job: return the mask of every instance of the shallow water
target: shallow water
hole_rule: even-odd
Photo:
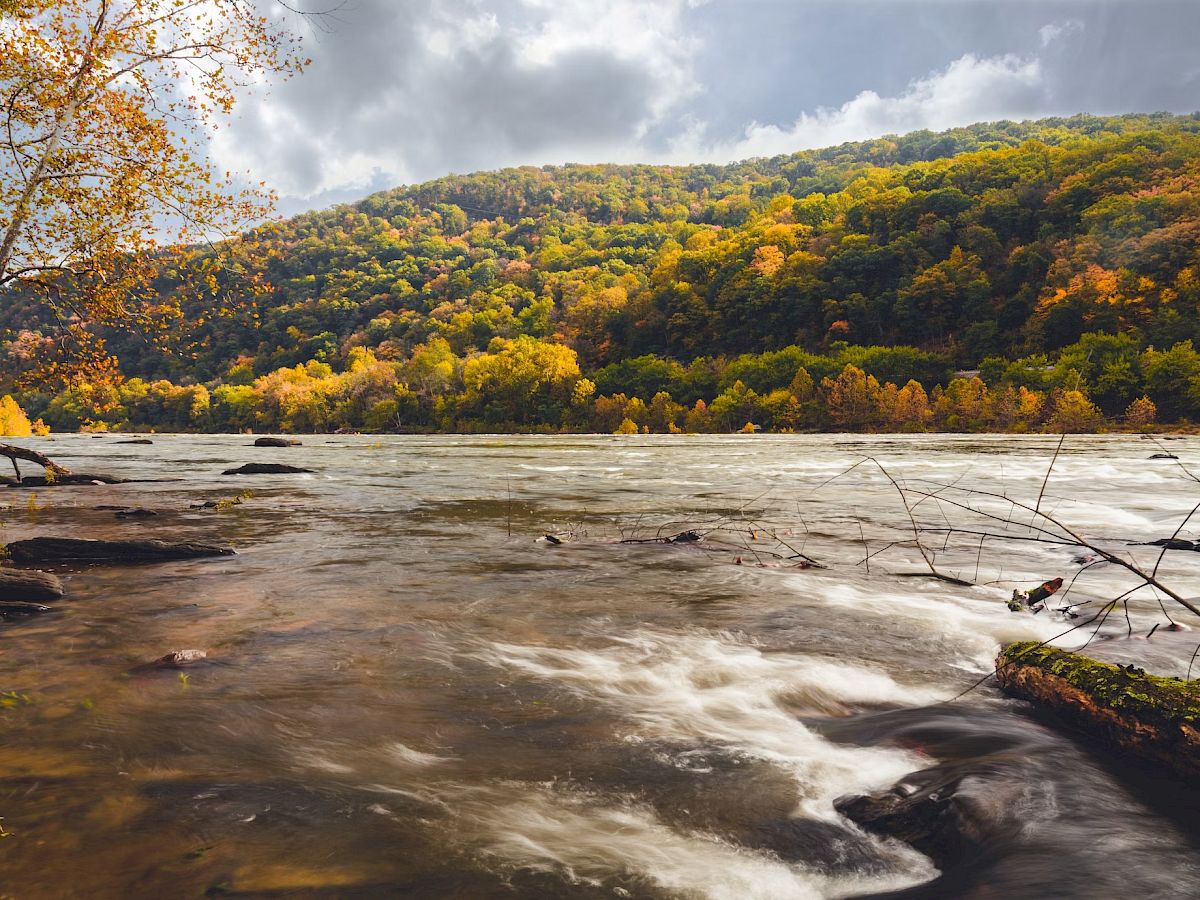
[[[63,436],[37,447],[72,468],[178,481],[5,492],[1,541],[43,535],[186,538],[234,545],[237,557],[123,568],[63,570],[69,597],[52,616],[0,625],[0,691],[16,691],[0,718],[0,897],[293,896],[806,898],[859,896],[925,885],[924,896],[1200,896],[1194,793],[1122,766],[1041,723],[988,685],[944,704],[986,674],[1002,641],[1052,637],[1072,626],[1052,614],[1012,615],[1003,604],[1012,588],[1080,572],[1077,550],[1050,544],[927,535],[938,566],[978,587],[900,576],[924,568],[896,490],[872,464],[849,468],[869,452],[909,488],[954,483],[1036,501],[1058,439],[1039,437],[307,437],[302,448],[254,449],[245,436],[155,436],[153,446],[119,445],[116,437]],[[1069,438],[1046,484],[1042,506],[1089,535],[1153,562],[1158,550],[1125,544],[1170,535],[1200,497],[1200,487],[1142,438]],[[990,853],[948,886],[926,858],[901,845],[866,835],[833,811],[835,797],[888,787],[908,773],[944,762],[963,767],[964,787],[995,830]],[[1198,632],[1146,632],[1165,617],[1149,595],[1107,620],[1087,651],[1172,675],[1184,675]],[[1133,585],[1107,566],[1083,572],[1068,595],[1090,618],[1097,600]],[[1200,595],[1200,555],[1167,553],[1159,573],[1186,596]],[[249,461],[284,461],[316,470],[312,475],[221,477],[220,470]],[[133,670],[179,648],[207,648],[210,660],[181,672]],[[968,512],[927,499],[913,511],[930,528],[971,520]],[[622,543],[691,529],[705,533],[698,544]],[[100,505],[151,507],[156,518],[122,521]],[[193,506],[250,488],[254,495],[222,512]],[[1200,473],[1200,441],[1164,444]],[[1090,638],[1093,626],[1058,639],[1070,648]],[[793,550],[829,567],[796,569]],[[968,501],[1002,510],[999,498]]]

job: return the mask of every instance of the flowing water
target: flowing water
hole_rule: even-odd
[[[235,546],[238,556],[154,565],[60,569],[69,594],[57,613],[0,627],[0,736],[0,898],[191,896],[801,898],[875,895],[994,897],[1193,897],[1200,894],[1195,792],[1098,754],[987,685],[946,704],[985,675],[1003,641],[1050,638],[1071,626],[1055,613],[1011,614],[1004,604],[1012,588],[1080,572],[1072,547],[930,532],[924,537],[937,565],[980,586],[902,576],[925,568],[896,489],[872,463],[849,467],[871,453],[912,491],[950,482],[1036,502],[1058,439],[1039,437],[309,437],[296,449],[253,449],[245,436],[156,436],[150,447],[76,435],[36,445],[71,468],[172,481],[4,492],[2,541],[42,535],[208,540]],[[1170,535],[1200,497],[1200,487],[1146,439],[1070,437],[1044,486],[1043,507],[1093,537],[1152,562],[1157,550],[1127,544]],[[835,797],[887,788],[909,773],[944,764],[966,775],[960,789],[988,830],[987,853],[947,882],[926,858],[896,842],[867,835],[833,811]],[[1152,595],[1107,618],[1087,652],[1183,676],[1200,631],[1147,631],[1165,616]],[[1108,566],[1086,569],[1069,593],[1085,614],[1132,583]],[[1159,573],[1186,596],[1200,595],[1200,555],[1169,552]],[[314,475],[220,476],[245,461],[281,461],[314,469]],[[913,515],[931,529],[976,519],[963,509],[924,500]],[[208,660],[180,671],[141,666],[181,648],[207,649]],[[1200,469],[1200,442],[1187,438],[1164,445]],[[150,507],[155,518],[118,519],[102,506]],[[1001,499],[942,494],[1003,512]],[[1093,624],[1057,641],[1077,647],[1093,634]],[[701,542],[653,542],[692,529]],[[251,489],[243,503],[196,509]],[[828,567],[796,568],[795,551]]]

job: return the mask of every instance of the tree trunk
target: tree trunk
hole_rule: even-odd
[[[1006,692],[1030,701],[1039,708],[1054,713],[1064,721],[1098,739],[1105,749],[1120,752],[1188,779],[1200,777],[1200,682],[1150,675],[1132,666],[1117,666],[1029,641],[1007,646],[996,659],[998,682]]]

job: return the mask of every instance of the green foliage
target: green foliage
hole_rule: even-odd
[[[155,286],[163,300],[182,303],[177,353],[163,354],[132,331],[102,334],[132,377],[123,383],[77,381],[52,396],[22,398],[30,411],[65,429],[98,425],[179,430],[337,429],[617,428],[626,417],[640,427],[741,427],[749,420],[768,428],[1040,428],[1072,391],[1111,419],[1145,394],[1163,422],[1200,415],[1200,296],[1200,116],[1152,115],[985,124],[936,134],[926,132],[728,165],[530,167],[440,179],[261,227],[241,240],[165,257]],[[53,330],[36,305],[14,292],[0,310],[11,339],[0,350],[13,376],[27,370]],[[848,366],[864,375],[833,406],[822,382],[839,383]],[[204,271],[205,290],[198,293],[188,272]],[[626,413],[634,398],[648,411]],[[956,367],[970,373],[955,387]]]

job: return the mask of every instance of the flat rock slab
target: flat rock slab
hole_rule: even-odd
[[[249,463],[239,467],[223,471],[221,475],[258,474],[287,474],[310,473],[314,470],[275,463]]]
[[[0,569],[0,601],[51,601],[61,599],[65,593],[60,580],[53,574],[32,570],[24,570]]]
[[[98,474],[72,474],[63,476],[58,476],[49,481],[43,476],[26,476],[18,483],[9,484],[9,488],[30,488],[124,484],[135,483],[160,483],[175,482],[183,480],[178,478],[135,478],[129,479],[110,475]]]
[[[131,439],[129,440],[123,440],[114,442],[118,444],[149,445],[154,443],[151,439]]]
[[[126,483],[130,480],[111,475],[101,474],[70,473],[72,474],[58,475],[48,480],[46,476],[24,476],[19,483],[12,485],[14,487],[44,487]]]
[[[108,563],[113,564],[149,562],[233,555],[233,549],[208,544],[185,542],[167,542],[159,540],[141,540],[113,541],[44,537],[13,542],[8,545],[9,558],[20,564],[61,563]]]
[[[255,440],[253,446],[260,447],[282,447],[301,446],[302,442],[296,439],[292,439],[275,437],[260,437]]]

